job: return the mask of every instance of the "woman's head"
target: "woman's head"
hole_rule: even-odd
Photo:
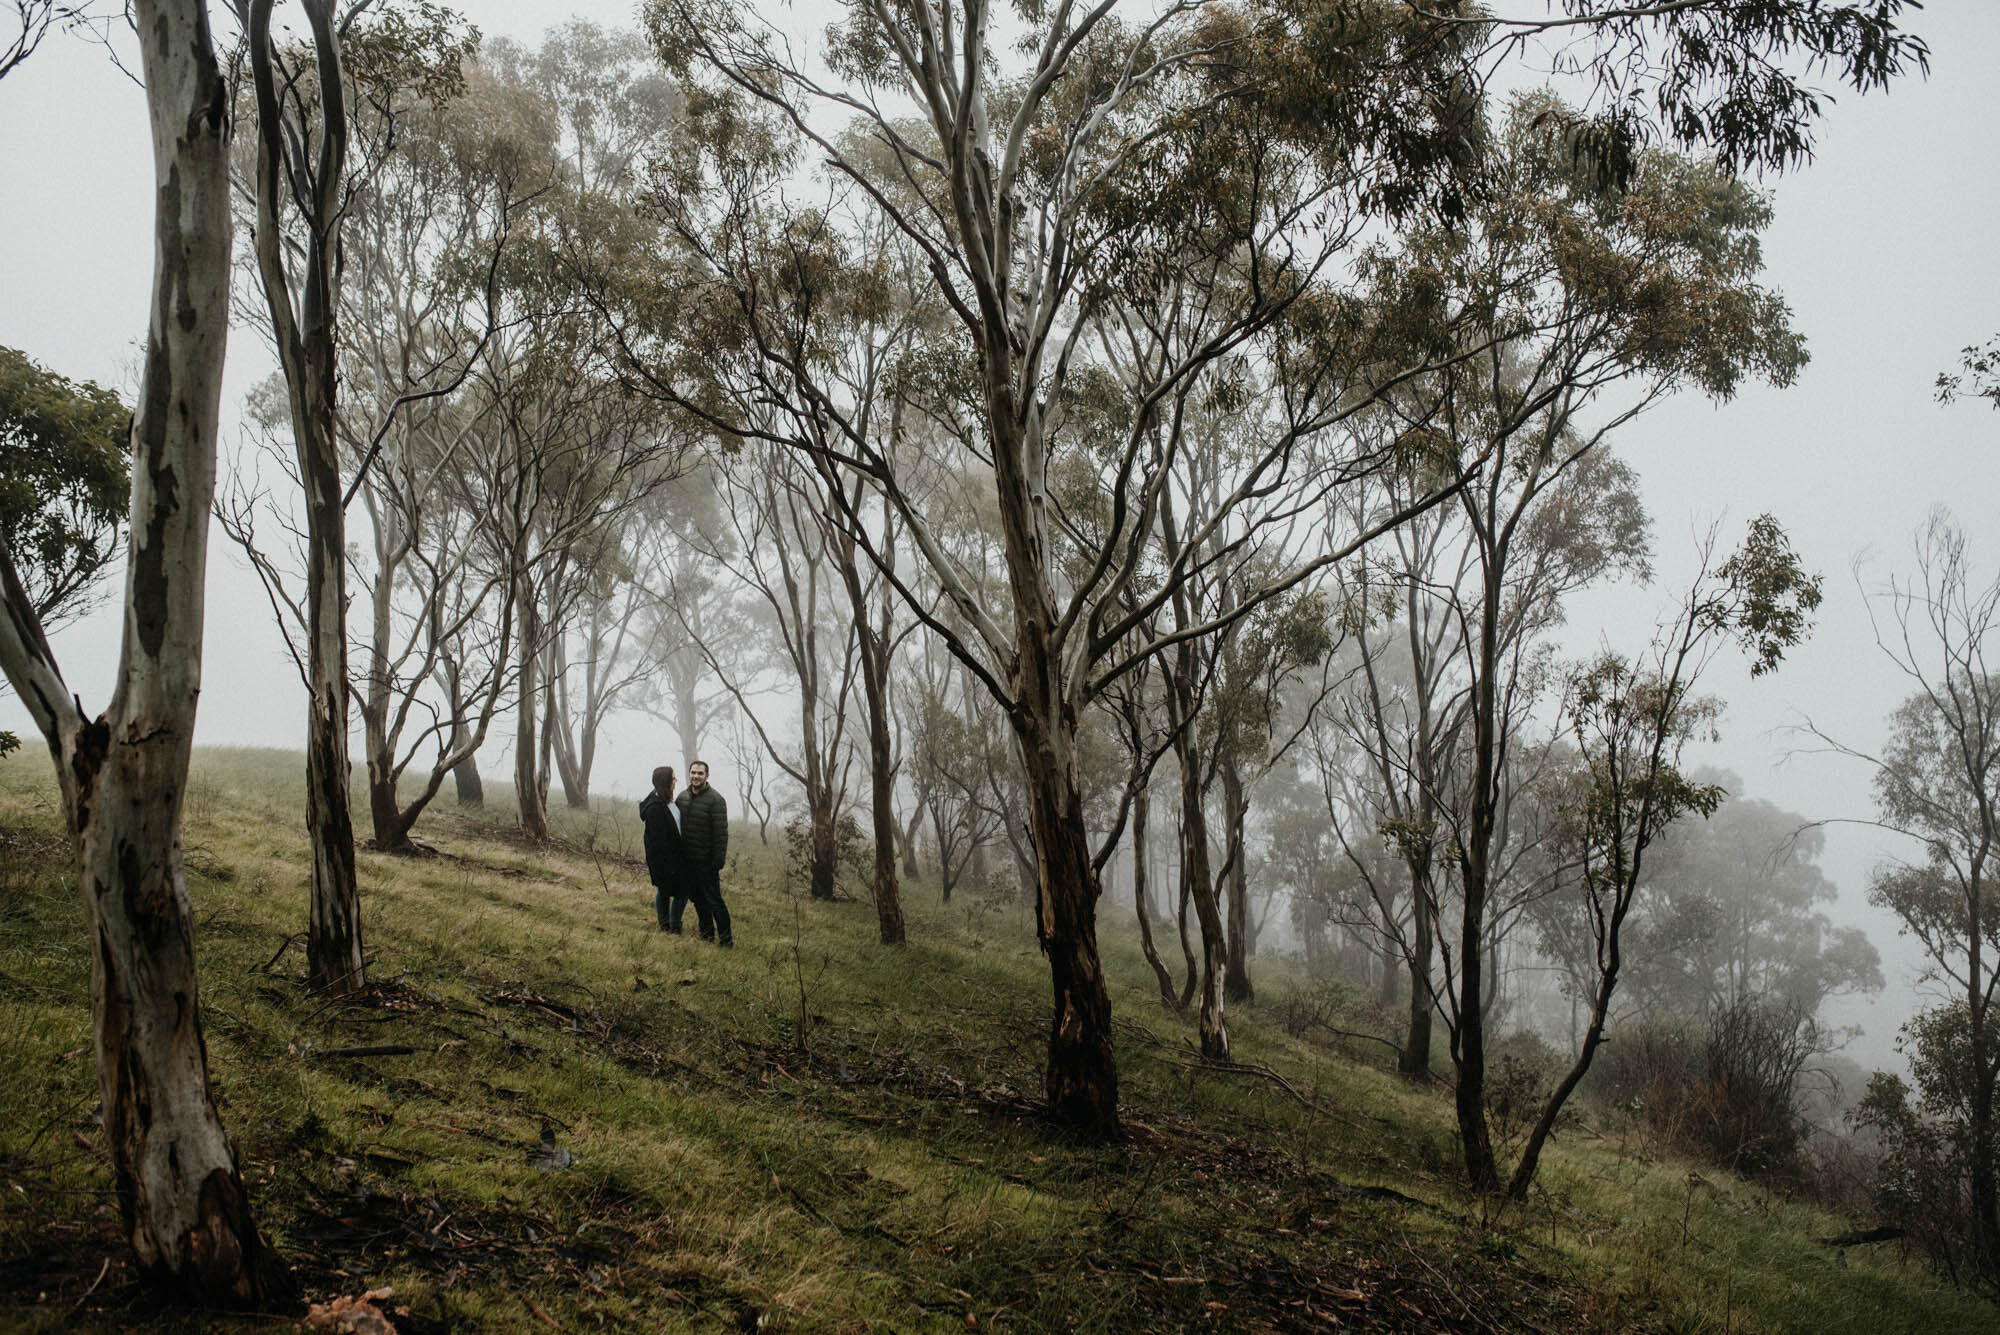
[[[666,796],[672,796],[676,782],[676,772],[672,766],[660,766],[653,771],[652,780],[655,790]]]

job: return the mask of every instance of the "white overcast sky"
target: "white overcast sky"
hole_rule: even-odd
[[[1577,601],[1571,618],[1578,646],[1639,647],[1652,614],[1686,572],[1695,534],[1720,520],[1730,536],[1758,512],[1777,513],[1810,563],[1826,574],[1828,596],[1816,635],[1776,676],[1752,684],[1737,670],[1718,670],[1709,684],[1729,700],[1724,740],[1704,757],[1741,775],[1746,791],[1817,819],[1866,818],[1872,811],[1865,768],[1809,753],[1785,729],[1803,713],[1863,749],[1877,745],[1905,685],[1874,647],[1849,563],[1872,551],[1871,582],[1909,566],[1909,536],[1933,505],[1951,505],[1971,530],[1979,557],[2000,569],[1992,512],[2000,490],[2000,415],[1979,405],[1937,406],[1931,384],[1965,346],[2000,332],[2000,81],[2000,3],[1939,0],[1910,20],[1932,46],[1932,75],[1865,98],[1843,92],[1821,128],[1817,162],[1773,184],[1778,218],[1766,237],[1767,279],[1786,294],[1813,361],[1791,390],[1749,389],[1726,406],[1691,397],[1668,404],[1626,430],[1617,446],[1639,470],[1656,524],[1659,578],[1653,588],[1607,590]],[[57,36],[0,84],[0,339],[53,369],[130,389],[149,279],[151,181],[142,95],[95,47]],[[197,737],[202,744],[302,746],[302,696],[257,585],[218,533],[212,552],[208,663]],[[1833,828],[1825,864],[1843,890],[1838,916],[1864,923],[1885,953],[1890,990],[1844,1017],[1870,1029],[1854,1055],[1879,1062],[1914,993],[1913,957],[1863,899],[1868,871],[1895,846],[1866,827]],[[632,22],[634,4],[464,0],[458,7],[487,33],[528,40],[573,14],[614,25]],[[54,646],[86,707],[102,707],[114,671],[116,620],[102,613],[63,631]],[[637,718],[613,731],[599,788],[638,791],[666,734]],[[235,403],[268,366],[254,335],[242,330],[233,338],[229,398]],[[14,700],[0,701],[0,726],[22,729],[28,721]],[[506,773],[499,748],[483,759],[489,773]]]

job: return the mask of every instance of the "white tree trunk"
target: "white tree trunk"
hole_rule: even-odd
[[[132,501],[120,674],[109,710],[90,721],[68,690],[4,550],[0,548],[0,665],[34,714],[55,759],[77,855],[78,880],[92,942],[92,1004],[105,1133],[126,1231],[143,1272],[208,1306],[261,1306],[285,1301],[290,1279],[260,1239],[210,1093],[199,1013],[190,908],[182,859],[181,820],[201,667],[206,548],[228,309],[231,229],[228,203],[227,92],[214,61],[205,7],[199,0],[138,0],[137,15],[156,164],[156,265],[143,379],[132,431]]]

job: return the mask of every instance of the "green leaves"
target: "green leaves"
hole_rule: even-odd
[[[1822,596],[1820,577],[1805,572],[1778,522],[1766,513],[1753,521],[1742,547],[1717,568],[1717,576],[1725,583],[1724,591],[1704,605],[1703,615],[1715,626],[1731,634],[1752,658],[1751,674],[1758,677],[1776,668],[1786,650],[1805,639]]]
[[[10,550],[37,614],[46,626],[83,610],[86,592],[114,557],[117,537],[128,508],[130,483],[126,455],[130,410],[114,393],[91,382],[76,382],[41,367],[17,350],[0,346],[0,537]]]
[[[1964,395],[1987,399],[1995,409],[2000,409],[2000,338],[1995,338],[1982,347],[1968,346],[1962,350],[1960,371],[1939,374],[1936,384],[1938,402],[1951,404]]]

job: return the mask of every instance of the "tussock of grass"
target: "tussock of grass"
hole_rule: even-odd
[[[780,855],[740,829],[726,886],[738,924],[734,952],[656,932],[630,803],[555,812],[558,846],[531,849],[507,832],[504,788],[482,818],[442,801],[418,828],[435,857],[360,856],[374,995],[365,1005],[326,1005],[298,985],[305,884],[301,763],[284,752],[203,752],[191,782],[187,841],[212,1071],[261,1221],[316,1300],[393,1284],[404,1330],[1113,1330],[1991,1331],[1996,1316],[1889,1249],[1833,1251],[1811,1241],[1845,1225],[1712,1171],[1639,1160],[1579,1134],[1559,1140],[1529,1207],[1498,1212],[1458,1191],[1447,1099],[1281,1027],[1270,1007],[1233,1016],[1239,1059],[1281,1073],[1307,1102],[1254,1073],[1198,1070],[1186,1024],[1163,1013],[1118,905],[1105,913],[1129,1145],[1069,1144],[1037,1117],[1047,984],[1025,908],[908,887],[911,945],[885,951],[867,904],[812,904],[786,892]],[[97,1138],[86,955],[47,765],[31,754],[0,762],[0,998],[8,1009],[0,1082],[0,1325],[36,1330],[230,1329],[233,1319],[160,1308],[130,1277]],[[342,1049],[410,1046],[412,1055],[352,1057]],[[1280,966],[1263,961],[1259,985],[1279,996]]]

